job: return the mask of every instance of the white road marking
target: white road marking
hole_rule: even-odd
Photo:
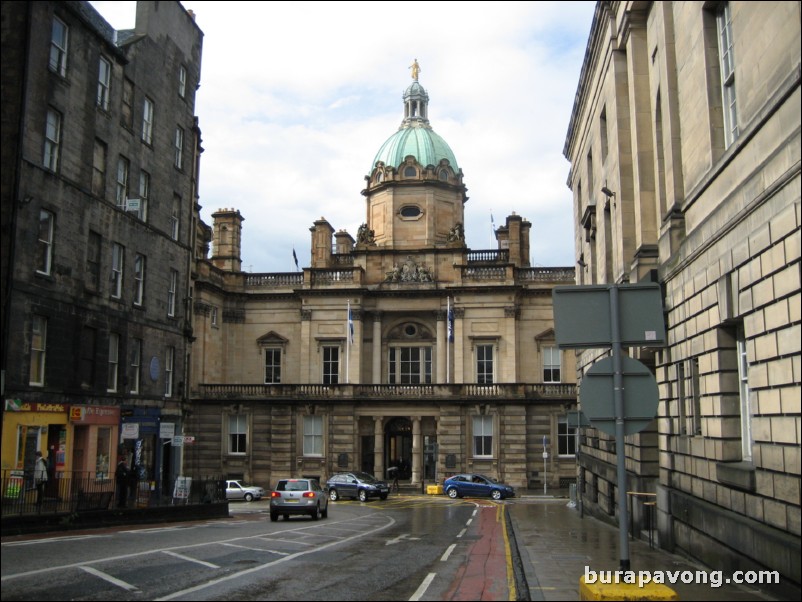
[[[436,573],[429,573],[413,595],[409,600],[412,602],[418,601],[423,596],[436,575]]]
[[[462,529],[458,535],[457,534],[456,538],[460,538],[466,533],[467,529]]]
[[[219,566],[205,561],[200,560],[171,551],[166,550],[161,552],[163,553],[189,562],[193,562],[207,567],[216,569],[220,568]]]
[[[115,578],[108,574],[91,567],[85,566],[79,567],[86,572],[100,578],[101,579],[128,591],[134,592],[139,591],[137,587],[121,580]]]
[[[387,518],[388,522],[371,530],[336,541],[321,545],[315,549],[298,552],[264,564],[220,577],[199,585],[182,590],[174,592],[163,597],[154,599],[157,601],[170,600],[183,596],[187,596],[212,586],[231,580],[236,580],[243,576],[261,571],[272,566],[292,560],[300,557],[318,552],[340,544],[372,534],[390,527],[397,522],[391,518]]]
[[[110,537],[106,535],[84,535],[80,536],[52,537],[41,539],[13,542],[7,542],[2,544],[3,547],[9,547],[33,545],[45,543],[55,543],[69,541],[73,541],[97,538]]]
[[[443,561],[447,561],[451,553],[452,553],[456,546],[456,544],[451,544],[443,555],[440,560]]]
[[[224,543],[223,546],[245,549],[259,552],[270,553],[279,555],[284,556],[289,555],[289,552],[282,552],[274,550],[260,548],[229,543]]]

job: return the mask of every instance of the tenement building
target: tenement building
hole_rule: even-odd
[[[295,273],[244,273],[240,266],[242,214],[230,207],[216,212],[208,235],[213,241],[213,253],[195,264],[191,410],[186,426],[195,443],[185,448],[185,466],[191,474],[220,473],[268,486],[283,477],[311,475],[324,479],[337,471],[363,470],[384,479],[390,466],[398,467],[401,481],[421,487],[462,471],[478,471],[517,486],[555,487],[575,477],[575,436],[567,418],[576,401],[573,355],[559,353],[554,339],[551,294],[554,285],[574,283],[574,269],[530,267],[531,223],[513,212],[496,232],[498,249],[468,250],[464,235],[464,206],[468,199],[462,173],[452,149],[429,125],[429,96],[413,72],[413,81],[404,93],[402,125],[365,162],[372,158],[364,183],[364,222],[354,236],[331,225],[323,216],[311,226],[310,265]]]
[[[800,4],[796,2],[598,2],[563,153],[571,162],[569,185],[573,191],[579,285],[655,281],[662,286],[668,345],[653,352],[635,348],[629,353],[654,368],[659,387],[659,410],[652,429],[627,438],[625,450],[615,450],[614,439],[593,428],[583,429],[580,441],[581,496],[586,509],[615,520],[615,452],[625,453],[629,491],[653,495],[630,496],[636,521],[646,528],[646,500],[655,502],[660,545],[696,557],[709,566],[724,570],[777,570],[785,587],[800,587],[800,379],[800,113]],[[579,379],[604,352],[586,349],[576,356]]]
[[[113,489],[113,474],[118,458],[126,458],[151,492],[180,471],[180,454],[170,446],[170,430],[180,432],[187,369],[185,358],[190,332],[186,303],[193,246],[199,140],[194,97],[200,79],[202,35],[192,16],[177,2],[137,2],[135,29],[116,32],[87,2],[2,2],[2,267],[2,355],[3,391],[2,466],[4,499],[17,496],[30,485],[36,452],[43,452],[49,467],[48,498],[69,498],[70,488]]]

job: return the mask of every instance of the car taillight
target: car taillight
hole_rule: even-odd
[[[271,494],[271,498],[280,498],[281,496],[282,495],[278,492],[274,491]]]
[[[315,496],[316,495],[312,492],[304,492],[303,495],[304,498],[314,498]]]

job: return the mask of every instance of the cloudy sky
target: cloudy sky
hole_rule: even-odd
[[[203,219],[211,225],[211,214],[219,208],[237,208],[243,216],[243,270],[255,272],[294,272],[293,248],[302,267],[310,265],[310,226],[321,217],[355,237],[360,224],[366,221],[365,198],[360,194],[379,146],[397,130],[403,117],[402,93],[411,82],[409,66],[417,58],[421,68],[419,80],[429,94],[429,118],[433,129],[449,143],[464,174],[469,198],[465,208],[466,244],[473,250],[496,248],[491,229],[491,213],[497,227],[513,212],[531,221],[531,264],[552,267],[574,265],[571,191],[566,186],[569,165],[562,152],[595,2],[393,3],[331,2],[218,2],[185,0],[182,6],[195,12],[197,24],[204,33],[201,81],[196,102],[205,151],[201,159],[200,198]],[[92,3],[115,29],[134,28],[136,3],[96,1]]]

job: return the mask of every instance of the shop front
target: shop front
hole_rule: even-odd
[[[157,408],[123,407],[121,412],[119,454],[119,459],[125,459],[132,472],[133,485],[130,492],[134,503],[139,507],[151,505],[161,494],[162,468],[163,453],[160,435],[161,410]]]
[[[26,402],[17,399],[4,401],[3,430],[1,459],[2,465],[2,487],[4,500],[18,500],[28,492],[35,491],[34,473],[37,452],[41,452],[47,466],[48,479],[45,488],[45,495],[53,495],[58,486],[58,480],[62,473],[70,468],[66,451],[68,447],[68,405],[59,403]]]

